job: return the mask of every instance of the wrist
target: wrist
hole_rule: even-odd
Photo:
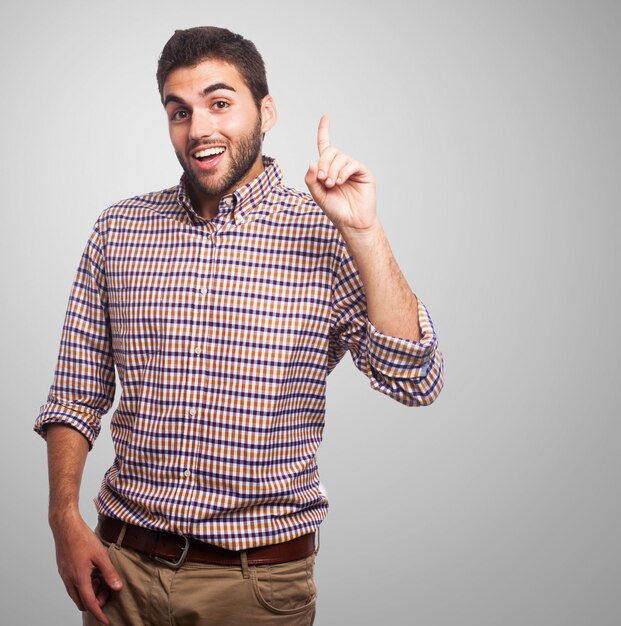
[[[357,250],[375,250],[377,246],[385,237],[384,231],[379,219],[375,218],[371,224],[363,228],[354,228],[344,227],[339,229],[341,234],[349,249],[353,253]]]
[[[51,504],[48,514],[48,521],[51,529],[54,534],[58,531],[63,529],[73,524],[82,522],[83,521],[77,504],[73,505],[62,506],[52,506]]]

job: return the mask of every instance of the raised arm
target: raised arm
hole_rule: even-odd
[[[328,117],[323,115],[319,124],[317,142],[319,158],[317,163],[311,163],[305,181],[314,199],[339,230],[355,263],[364,287],[369,321],[381,332],[391,336],[418,341],[422,335],[418,320],[418,301],[408,284],[395,259],[385,233],[376,213],[376,197],[374,176],[364,165],[339,151],[330,142]]]

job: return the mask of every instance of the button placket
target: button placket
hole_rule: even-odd
[[[202,232],[201,240],[195,256],[196,261],[193,288],[193,295],[190,302],[186,354],[188,390],[184,399],[189,407],[186,411],[186,428],[190,432],[195,432],[207,427],[208,408],[203,405],[199,394],[195,390],[204,388],[206,367],[202,364],[206,354],[208,328],[207,323],[209,300],[212,294],[211,285],[215,247],[219,227],[212,222],[208,226],[209,230]],[[198,451],[196,443],[190,443],[186,451],[186,456],[179,468],[181,482],[185,483],[182,488],[189,490],[188,494],[193,490]]]

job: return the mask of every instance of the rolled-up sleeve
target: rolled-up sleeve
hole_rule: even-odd
[[[64,322],[58,358],[53,382],[46,403],[42,406],[34,426],[36,432],[45,438],[48,425],[54,423],[70,426],[81,432],[92,446],[100,430],[101,417],[110,407],[114,399],[115,387],[114,365],[111,347],[109,322],[107,307],[104,250],[101,233],[96,226],[83,253],[71,292]]]
[[[357,368],[367,376],[373,388],[408,406],[423,406],[431,404],[438,396],[443,386],[444,378],[443,358],[438,346],[437,338],[430,315],[422,302],[418,300],[418,320],[422,335],[418,341],[385,335],[374,326],[368,318],[363,286],[353,260],[347,255],[341,263],[334,286],[332,304],[333,310],[328,363],[328,372],[334,368],[345,352],[349,351]]]

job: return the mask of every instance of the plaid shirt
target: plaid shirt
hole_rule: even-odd
[[[123,392],[110,424],[116,455],[95,501],[100,513],[152,529],[179,533],[234,550],[285,541],[315,530],[327,513],[327,501],[320,490],[316,458],[324,427],[326,377],[347,351],[374,388],[407,405],[429,405],[441,391],[443,366],[431,321],[423,304],[419,303],[420,342],[385,336],[367,320],[363,286],[340,234],[311,197],[283,185],[277,163],[265,156],[265,169],[255,180],[222,199],[215,219],[202,219],[192,208],[182,180],[179,186],[119,202],[102,213],[85,248],[69,300],[54,382],[34,427],[43,436],[49,423],[63,423],[80,431],[92,445],[100,429],[100,420],[115,398],[115,365]]]

